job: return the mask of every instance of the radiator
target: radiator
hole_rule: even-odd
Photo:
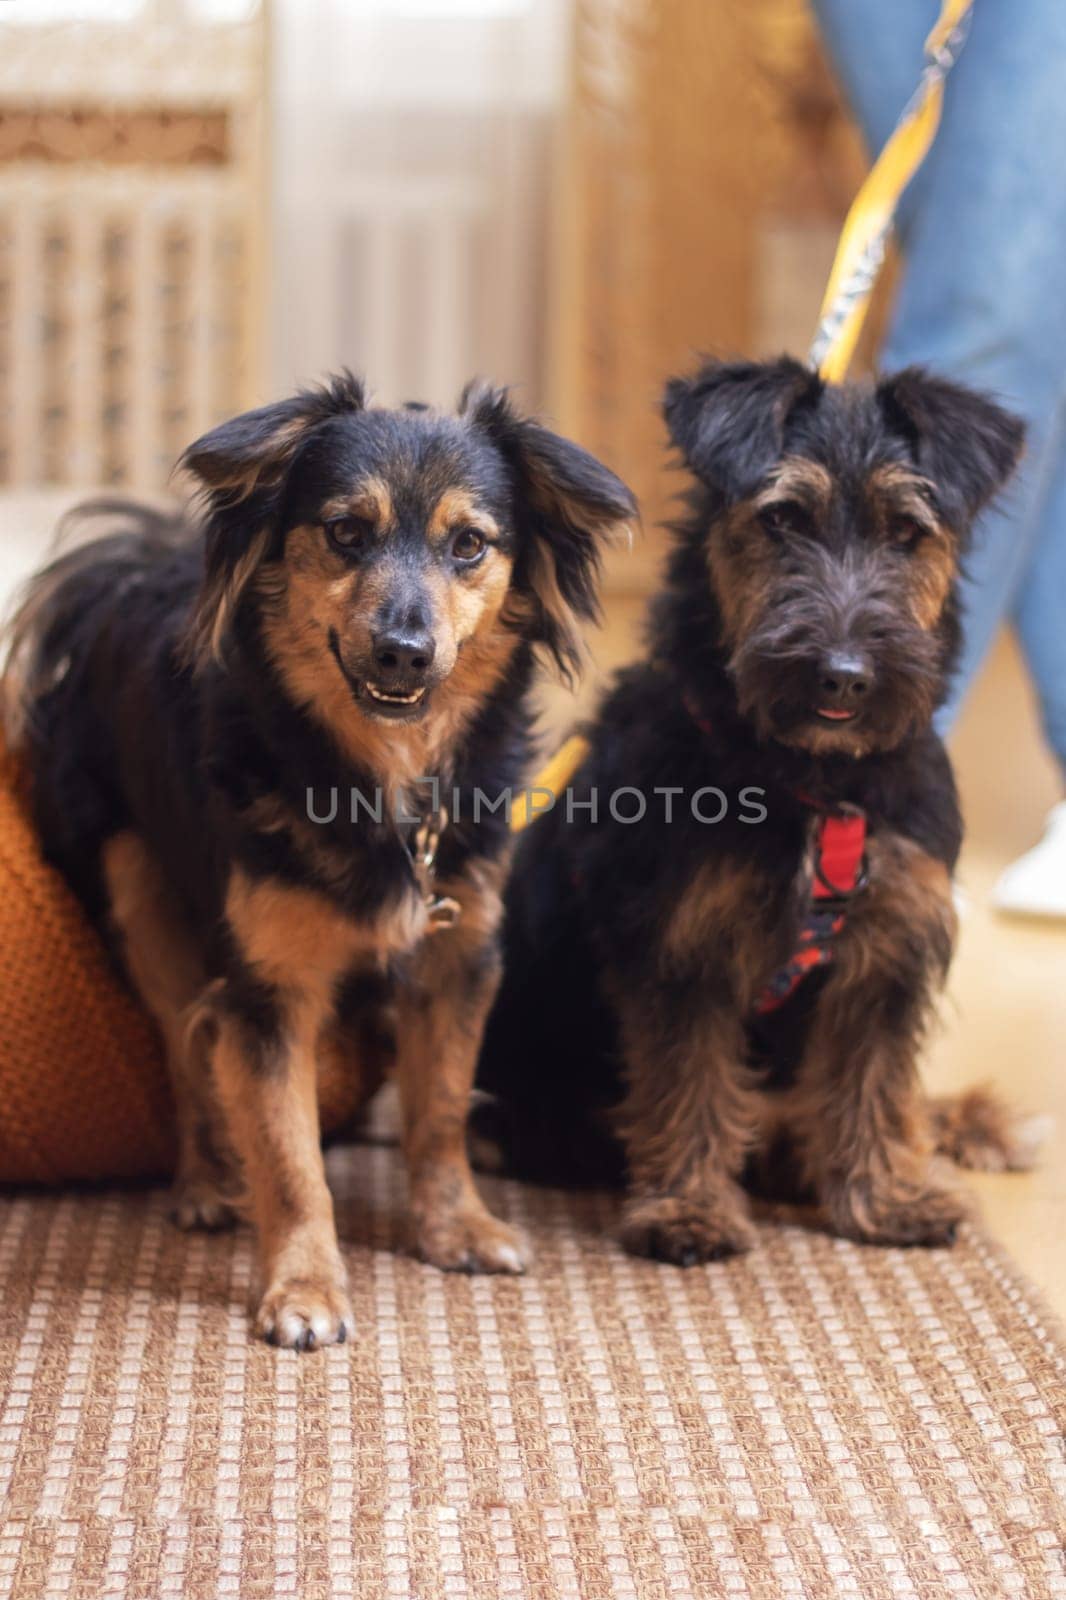
[[[9,484],[107,484],[152,487],[164,482],[180,449],[202,430],[242,405],[252,366],[248,259],[253,221],[242,213],[242,188],[227,172],[135,172],[68,167],[0,172],[0,481]]]
[[[0,9],[0,484],[16,487],[117,485],[150,490],[164,485],[178,453],[197,433],[261,396],[261,369],[264,194],[261,143],[264,84],[264,17],[252,4],[244,23],[211,23],[176,0],[158,0],[122,23],[103,5],[79,23],[34,24],[31,8]]]

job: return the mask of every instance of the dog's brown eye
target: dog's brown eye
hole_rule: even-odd
[[[891,534],[894,542],[905,549],[910,549],[916,546],[926,533],[925,527],[915,519],[903,517],[894,520],[891,529]]]
[[[482,554],[486,546],[485,536],[475,527],[467,527],[458,531],[452,539],[452,553],[455,559],[465,562],[474,561]]]
[[[809,530],[809,519],[805,510],[799,505],[788,502],[766,506],[759,514],[759,520],[765,532],[777,542],[792,536],[805,533]]]
[[[345,516],[328,520],[324,525],[330,542],[336,547],[347,553],[359,551],[368,543],[372,535],[372,527],[367,519],[354,516]]]

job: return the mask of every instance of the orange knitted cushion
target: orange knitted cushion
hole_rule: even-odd
[[[63,879],[44,860],[28,808],[25,775],[18,760],[0,745],[0,1182],[15,1183],[157,1177],[170,1171],[174,1157],[173,1106],[159,1038],[153,1023],[117,977],[102,942]],[[334,1075],[320,1085],[323,1126],[334,1131],[354,1116],[353,1086]]]

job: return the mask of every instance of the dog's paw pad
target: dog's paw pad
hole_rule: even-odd
[[[668,1198],[637,1202],[628,1209],[622,1228],[622,1243],[631,1252],[686,1268],[748,1251],[755,1242],[755,1230],[740,1205],[728,1202],[719,1207],[700,1207]]]
[[[963,1196],[948,1188],[931,1188],[905,1197],[885,1198],[871,1203],[868,1199],[858,1206],[846,1203],[834,1210],[839,1232],[859,1242],[902,1247],[940,1247],[954,1244],[961,1226],[968,1219],[969,1209]]]
[[[260,1305],[255,1324],[256,1333],[272,1345],[308,1352],[325,1345],[345,1342],[353,1329],[353,1317],[347,1294],[335,1285],[304,1280],[294,1280],[273,1286],[266,1293]]]
[[[519,1274],[524,1272],[528,1264],[527,1255],[517,1235],[504,1223],[485,1212],[465,1214],[424,1224],[419,1233],[419,1253],[425,1261],[445,1270],[472,1272]]]

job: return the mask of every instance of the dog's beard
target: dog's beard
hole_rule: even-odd
[[[812,649],[810,638],[792,635],[778,622],[753,632],[733,653],[730,664],[739,712],[750,722],[761,740],[773,740],[816,756],[845,755],[858,759],[877,751],[889,750],[929,725],[942,691],[942,654],[934,637],[917,628],[882,629],[880,637],[866,648],[872,667],[872,685],[853,716],[836,722],[819,715],[818,648]]]

